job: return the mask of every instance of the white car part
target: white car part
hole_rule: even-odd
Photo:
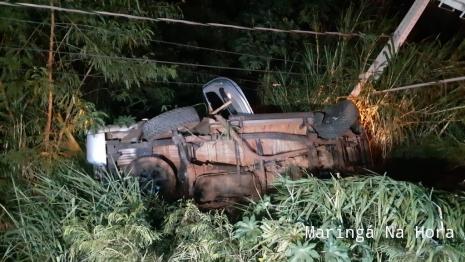
[[[227,107],[227,109],[231,115],[236,115],[253,114],[253,111],[247,99],[239,86],[235,82],[230,79],[223,77],[219,77],[212,80],[203,86],[203,93],[205,98],[208,102],[211,109],[214,110],[228,102],[231,101],[232,104]],[[211,108],[214,105],[211,105],[212,101],[209,101],[208,94],[214,94],[221,100],[221,104],[216,106],[216,108]]]
[[[95,166],[107,166],[106,141],[106,133],[125,132],[137,128],[139,124],[134,124],[129,127],[125,126],[111,125],[103,127],[95,133],[90,132],[87,134],[86,149],[87,150],[86,155],[87,161],[91,164]]]
[[[456,11],[454,10],[462,11],[462,12],[459,17],[463,19],[465,14],[465,0],[440,0],[440,3],[438,7],[449,10],[449,9],[443,7],[443,5],[448,6],[451,8],[453,9],[449,11]]]
[[[87,151],[86,153],[87,161],[91,164],[95,166],[106,166],[107,162],[106,147],[105,134],[104,132],[100,132],[95,134],[88,133],[87,136],[86,147]]]

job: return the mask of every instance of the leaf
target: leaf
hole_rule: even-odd
[[[128,116],[124,115],[123,116],[119,116],[115,119],[113,124],[116,125],[118,125],[120,127],[124,126],[128,126],[128,127],[136,122],[135,119],[136,118],[132,116]]]
[[[236,225],[237,229],[235,231],[235,238],[239,238],[244,236],[248,238],[248,240],[253,241],[251,242],[256,242],[258,238],[262,233],[262,232],[259,227],[259,222],[255,220],[255,215],[250,216],[252,217],[244,217],[242,221],[237,222]]]
[[[287,250],[286,255],[291,258],[289,258],[291,262],[312,262],[320,257],[317,251],[314,250],[316,243],[310,243],[307,241],[303,243],[300,241],[296,241],[298,242],[294,244],[291,244],[289,249]]]

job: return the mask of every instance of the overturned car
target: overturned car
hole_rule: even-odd
[[[110,172],[119,171],[138,178],[142,191],[149,193],[157,192],[169,202],[180,198],[193,198],[199,206],[207,208],[222,207],[232,202],[237,202],[249,197],[255,199],[269,191],[276,177],[280,174],[286,174],[295,179],[302,177],[305,170],[313,174],[358,172],[360,168],[371,168],[372,162],[368,141],[364,131],[358,120],[359,114],[357,107],[349,100],[342,101],[322,112],[311,112],[254,114],[242,91],[232,80],[225,78],[215,78],[202,88],[210,109],[210,115],[201,119],[193,107],[178,108],[161,114],[149,120],[145,119],[130,126],[108,126],[87,135],[87,159],[94,167],[97,178],[101,177],[104,171]]]

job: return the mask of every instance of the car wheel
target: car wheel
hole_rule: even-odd
[[[353,125],[350,128],[353,133],[357,135],[359,135],[365,133],[363,125],[358,121],[355,121]]]
[[[177,180],[173,168],[166,161],[159,157],[153,156],[148,156],[146,157],[141,157],[134,160],[125,168],[125,173],[138,179],[140,188],[143,193],[149,196],[153,196],[157,192],[166,200],[172,199],[176,194],[177,185],[176,184]]]
[[[317,132],[319,136],[325,139],[332,139],[337,137],[344,133],[348,129],[356,122],[359,116],[359,110],[353,102],[349,100],[343,100],[325,110],[323,119],[322,119],[321,123],[316,123],[314,126],[315,131]]]
[[[200,119],[198,114],[194,107],[182,107],[161,114],[149,120],[144,124],[143,129],[143,133],[145,138],[149,141],[156,139],[160,136],[179,127],[184,127],[191,128],[195,126],[200,123]]]

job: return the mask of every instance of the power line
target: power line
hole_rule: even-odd
[[[211,76],[220,77],[225,77],[217,74],[206,73],[200,72],[196,72],[188,70],[184,70],[182,69],[179,71],[182,71],[188,73],[199,75]],[[241,81],[255,83],[262,84],[263,82],[251,80],[241,78],[233,77],[233,78]]]
[[[374,92],[374,94],[379,94],[383,93],[394,92],[404,90],[421,87],[435,85],[437,85],[451,82],[464,81],[465,81],[465,76],[463,77],[459,77],[442,80],[440,80],[429,82],[411,85],[394,88],[377,91]]]
[[[182,71],[188,73],[200,75],[213,76],[220,77],[224,77],[224,76],[216,74],[209,73],[197,72],[180,69],[177,70]],[[259,84],[264,84],[262,83],[271,84],[277,84],[274,82],[260,81],[244,79],[243,78],[231,77],[231,78],[246,82],[249,82]],[[338,82],[348,82],[352,83],[355,81],[353,80],[339,80],[346,77],[332,77],[332,79],[339,79],[338,80]],[[287,87],[300,88],[306,88],[303,86],[289,86]]]
[[[144,81],[142,82],[151,83],[158,83],[169,84],[188,85],[196,85],[201,86],[205,85],[205,83],[183,82],[178,82],[155,81],[147,80],[149,81]],[[54,74],[65,75],[76,75],[81,77],[98,78],[105,78],[105,76],[101,75],[88,75],[76,73],[56,72],[55,70]],[[13,71],[26,72],[35,69],[15,69],[4,67],[0,67],[0,69],[5,69]],[[271,84],[271,82],[263,82],[250,80],[239,78],[232,78],[237,80],[249,82],[256,83],[260,84],[265,83]],[[190,73],[204,75],[219,77],[223,77],[224,76],[214,74],[202,73],[190,71],[187,71]],[[245,87],[241,87],[241,89],[245,89],[256,90],[253,88]]]
[[[143,20],[157,22],[179,23],[181,24],[197,26],[205,26],[214,27],[229,28],[241,30],[254,31],[265,31],[279,33],[301,34],[318,35],[331,35],[349,37],[365,37],[367,34],[359,33],[326,32],[309,31],[301,30],[286,30],[274,28],[254,27],[247,27],[234,25],[215,23],[202,23],[184,20],[165,18],[154,18],[125,14],[108,12],[104,11],[87,11],[76,9],[65,8],[45,5],[41,5],[25,3],[12,3],[0,1],[0,5],[10,6],[15,7],[23,7],[43,9],[74,13],[84,14],[91,15],[102,15],[109,16],[124,17],[130,19]],[[391,37],[390,35],[382,34],[378,37]]]
[[[258,55],[254,55],[245,53],[230,51],[221,50],[217,49],[202,47],[191,45],[172,42],[167,41],[150,39],[141,37],[133,37],[136,39],[157,43],[172,45],[195,49],[210,51],[215,52],[235,55],[239,55],[258,58],[273,60],[278,61],[296,63],[303,64],[302,62],[292,61],[284,59],[270,57]],[[35,24],[52,26],[50,25],[52,24],[43,22],[39,22],[28,20],[16,19],[12,18],[0,17],[0,19],[10,21]],[[56,24],[55,27],[67,29],[74,28],[71,26],[65,26]],[[123,34],[112,32],[107,32],[107,34],[117,36],[122,36]],[[93,30],[79,27],[75,27],[83,31],[95,31]],[[84,25],[87,27],[94,28],[98,27]]]
[[[193,74],[209,76],[218,77],[224,77],[224,76],[216,74],[206,73],[196,72],[188,70],[178,69],[180,71]],[[178,82],[174,82],[152,81],[147,81],[145,82],[157,83],[178,84],[183,84],[190,85],[188,84],[197,85],[205,85],[201,83],[194,83]],[[253,83],[260,84],[264,83],[271,84],[271,82],[257,81],[240,78],[234,77],[231,78],[241,81]],[[105,76],[99,75],[88,75],[76,73],[74,74],[82,77],[87,76],[85,77],[105,78]],[[26,72],[34,69],[13,69],[5,67],[0,67],[0,69],[6,69],[16,71],[22,71]],[[73,73],[59,72],[53,72],[56,74],[62,74],[73,75]],[[243,88],[248,89],[252,89],[254,88],[240,87]],[[2,48],[1,46],[0,49]]]
[[[150,80],[146,81],[142,81],[140,82],[149,83],[159,83],[168,84],[187,85],[197,85],[201,86],[205,85],[201,83],[185,82],[175,82],[157,81]],[[97,78],[105,78],[105,76],[101,75],[88,75],[76,73],[58,72],[54,72],[54,74],[65,75],[74,75],[82,77]],[[15,69],[4,67],[0,67],[0,69],[6,70],[5,69],[13,71],[23,72],[27,72],[35,69]]]
[[[164,84],[177,85],[190,85],[203,86],[206,84],[204,83],[186,82],[174,81],[176,82],[170,81],[158,81],[146,80],[148,81],[143,81],[141,82],[148,83]],[[74,75],[82,77],[94,78],[98,78],[103,79],[106,77],[102,75],[89,75],[77,73],[57,72],[55,70],[54,74],[63,75]],[[15,69],[4,67],[0,67],[0,69],[14,71],[23,72],[27,72],[35,69]],[[198,73],[190,71],[191,73],[198,74],[208,75],[212,76],[221,77],[223,77],[219,75],[211,74]],[[262,83],[263,82],[256,81],[237,78],[233,78],[235,79],[245,81],[258,83]],[[245,87],[241,86],[241,89],[257,90],[255,88]]]
[[[220,66],[209,65],[197,64],[178,62],[167,61],[148,59],[135,58],[121,57],[112,56],[95,54],[69,52],[63,51],[52,51],[44,49],[25,48],[19,47],[4,46],[0,48],[6,48],[10,50],[25,50],[39,52],[50,52],[58,54],[63,54],[79,56],[92,57],[108,59],[116,59],[128,61],[145,62],[157,63],[162,64],[184,66],[199,67],[208,68],[229,70],[242,71],[257,72],[266,73],[294,75],[304,75],[306,74],[300,73],[287,72],[275,71],[271,71],[256,69],[250,69],[234,67]]]
[[[186,66],[214,68],[236,70],[243,71],[247,71],[269,73],[277,74],[294,75],[304,76],[308,74],[303,73],[299,73],[276,71],[268,71],[264,70],[250,69],[230,67],[226,67],[207,65],[203,65],[187,63],[164,61],[154,60],[148,59],[132,58],[112,56],[101,55],[93,54],[85,54],[77,53],[62,51],[55,51],[54,49],[53,53],[74,55],[78,56],[97,57],[111,59],[119,59],[129,61],[151,62],[158,63],[164,63],[176,65],[182,65]],[[40,52],[50,52],[50,50],[44,49],[24,48],[20,46],[0,46],[0,49],[5,48],[11,50],[26,50]],[[214,74],[208,73],[203,73],[191,71],[183,70],[182,69],[179,71],[189,72],[195,74],[202,75],[219,76],[224,77],[221,75]],[[271,82],[257,81],[244,79],[240,78],[235,78],[247,82],[251,82],[261,84],[265,83],[272,84]],[[338,82],[354,82],[351,80],[338,80]],[[287,87],[302,88],[307,88],[302,86],[289,86]],[[334,79],[342,79],[346,77],[331,77]]]
[[[151,83],[181,85],[192,85],[203,86],[206,84],[205,83],[183,82],[177,82],[179,81],[174,82],[158,81],[146,80],[148,81],[143,81],[141,82],[147,83]],[[54,72],[54,74],[65,75],[75,75],[83,77],[96,78],[105,78],[106,80],[106,77],[102,75],[90,75],[75,73],[58,72]],[[238,78],[232,78],[234,79],[249,82],[261,84],[275,84],[271,82],[261,81],[256,81]],[[13,71],[17,71],[26,72],[34,69],[13,69],[5,67],[0,67],[0,69],[7,69]],[[213,76],[218,77],[223,77],[220,75],[212,74],[189,71],[191,73],[196,74]],[[307,88],[309,87],[302,86],[286,85],[287,87],[292,88]],[[258,89],[247,87],[242,86],[239,88],[244,89],[252,90],[256,91]],[[102,88],[105,89],[107,88]]]

